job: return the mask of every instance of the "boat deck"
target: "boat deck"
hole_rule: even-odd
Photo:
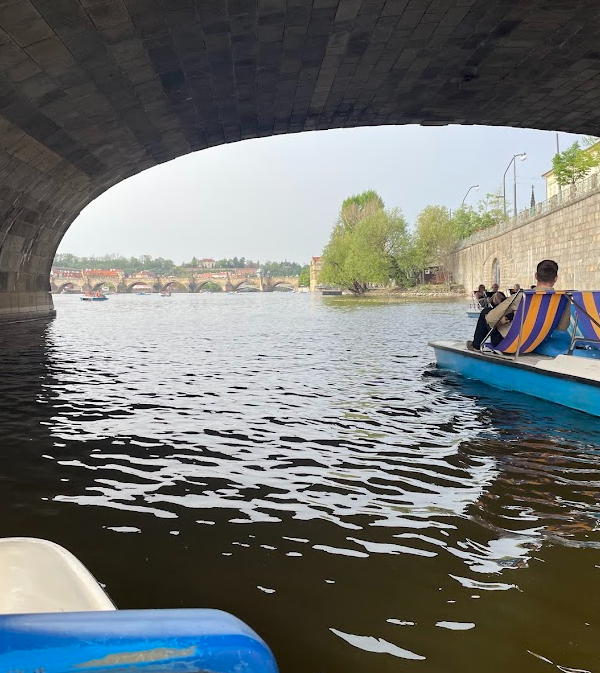
[[[535,354],[520,355],[516,360],[513,356],[509,356],[488,352],[484,353],[467,349],[465,341],[441,340],[428,343],[432,347],[450,351],[486,362],[500,364],[512,367],[529,369],[540,373],[545,372],[559,376],[572,378],[588,382],[600,383],[600,359],[583,357],[575,355],[559,355],[555,357]]]

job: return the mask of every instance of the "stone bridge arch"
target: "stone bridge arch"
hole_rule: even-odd
[[[203,280],[196,283],[196,287],[195,292],[198,293],[202,292],[205,287],[210,284],[214,285],[219,286],[221,292],[225,291],[227,282],[224,282],[218,279],[210,279],[206,280]]]
[[[289,281],[280,281],[269,286],[269,291],[275,291],[279,288],[280,289],[284,289],[293,291],[297,289],[297,285],[295,285]]]
[[[113,292],[117,292],[119,284],[119,281],[113,280],[104,280],[96,282],[93,284],[90,283],[91,287],[91,291],[94,292],[101,290],[102,287],[107,287]]]
[[[154,279],[147,279],[146,281],[139,279],[141,280],[136,280],[132,282],[125,283],[125,292],[130,293],[134,292],[136,288],[153,288],[154,284]]]
[[[189,286],[189,282],[184,280],[174,279],[170,280],[160,287],[160,292],[180,292],[181,290],[176,288],[181,288],[184,292],[188,293],[191,291]]]
[[[245,288],[254,288],[258,290],[262,289],[258,280],[259,279],[245,279],[239,282],[230,281],[227,286],[226,284],[226,289],[233,291],[238,291]]]
[[[57,283],[54,281],[51,282],[51,289],[52,293],[56,294],[60,294],[63,290],[69,286],[75,288],[81,292],[82,290],[82,282],[76,279],[66,280],[62,279]]]
[[[394,0],[378,2],[335,0],[299,6],[295,0],[250,3],[246,6],[224,0],[196,3],[190,15],[153,0],[114,0],[110,3],[23,0],[4,4],[0,18],[3,52],[0,62],[0,241],[0,319],[39,317],[53,313],[48,277],[57,246],[80,210],[108,188],[136,173],[196,150],[250,138],[333,128],[418,123],[427,125],[474,124],[536,128],[597,135],[599,131],[597,59],[600,10],[597,0],[569,2],[416,1]],[[199,62],[206,85],[199,86]]]

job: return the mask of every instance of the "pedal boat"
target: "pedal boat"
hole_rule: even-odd
[[[132,671],[139,673],[277,673],[276,663],[268,647],[250,627],[230,614],[214,609],[183,609],[117,610],[96,580],[77,558],[65,549],[49,541],[30,538],[0,538],[0,670],[31,673],[100,673]]]
[[[447,340],[431,342],[439,368],[453,371],[463,376],[481,381],[498,388],[526,394],[600,417],[600,292],[592,291],[578,292],[528,291],[520,291],[523,296],[516,310],[508,333],[498,345],[494,346],[486,339],[481,351],[469,350],[464,342]],[[569,331],[556,331],[564,310],[571,310],[571,323]]]

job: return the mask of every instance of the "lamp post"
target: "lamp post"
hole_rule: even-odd
[[[519,153],[514,155],[508,165],[504,173],[503,180],[503,194],[504,214],[505,218],[507,217],[506,198],[506,175],[512,164],[513,166],[513,182],[514,202],[513,206],[514,210],[514,216],[516,217],[517,213],[516,194],[517,196],[516,181],[516,164],[515,160],[520,157],[522,161],[526,160],[527,156],[525,152],[523,153]]]
[[[464,205],[466,199],[471,190],[474,189],[479,190],[479,185],[472,185],[467,191],[461,203],[461,206]]]

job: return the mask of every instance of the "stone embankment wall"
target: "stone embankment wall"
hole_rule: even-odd
[[[600,187],[562,205],[558,205],[544,214],[509,223],[503,223],[464,240],[453,255],[449,264],[455,282],[462,284],[468,292],[484,282],[488,288],[499,277],[499,284],[504,291],[516,282],[526,288],[535,283],[534,274],[537,263],[546,258],[554,259],[559,264],[559,278],[556,289],[600,289]]]

